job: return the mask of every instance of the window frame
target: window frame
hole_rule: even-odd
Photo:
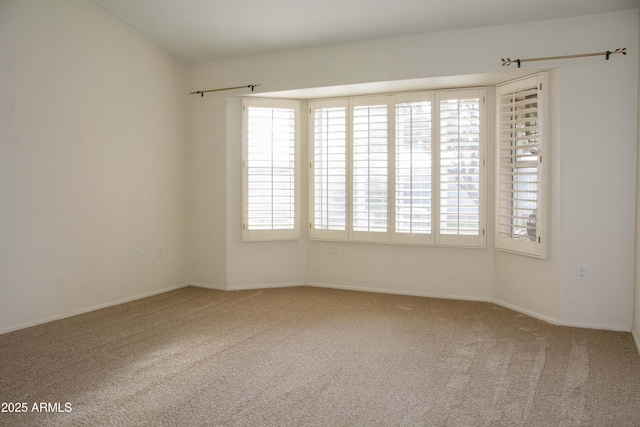
[[[392,179],[390,179],[391,163],[390,150],[391,152],[392,135],[395,131],[394,126],[390,119],[391,101],[389,95],[373,96],[349,98],[348,122],[350,126],[350,131],[347,138],[347,150],[350,160],[347,164],[347,175],[350,186],[347,202],[349,241],[362,242],[385,243],[390,241],[390,216],[391,215],[389,198],[392,193]],[[385,105],[386,111],[386,188],[385,192],[386,204],[386,231],[366,231],[354,230],[355,226],[354,199],[355,184],[354,163],[356,159],[355,154],[354,135],[356,131],[354,121],[354,109],[358,107],[373,107]],[[370,218],[368,226],[372,222]],[[369,158],[368,162],[374,161]]]
[[[300,235],[300,133],[300,101],[295,100],[264,98],[254,98],[242,97],[242,242],[290,240],[298,240]],[[251,107],[277,109],[291,109],[294,113],[294,149],[293,183],[294,187],[293,196],[293,229],[250,229],[249,225],[249,173],[250,165],[248,157],[249,149],[248,114]]]
[[[415,92],[398,94],[393,96],[394,130],[395,135],[392,144],[393,148],[392,153],[393,158],[390,175],[393,174],[393,190],[391,200],[391,211],[393,215],[391,235],[390,243],[398,244],[421,245],[434,245],[435,241],[435,212],[437,212],[437,207],[434,201],[434,196],[436,187],[435,166],[434,161],[435,153],[433,148],[434,144],[435,134],[434,124],[436,119],[434,112],[435,106],[435,91],[421,91]],[[397,121],[397,108],[398,104],[417,103],[420,102],[430,102],[430,126],[431,130],[429,138],[430,142],[430,152],[431,162],[430,167],[431,173],[430,177],[431,193],[430,207],[431,209],[431,228],[430,233],[403,233],[398,231],[397,222],[398,197],[397,196],[398,181],[397,168],[398,164],[397,147],[398,136]]]
[[[350,164],[350,155],[348,147],[348,136],[351,128],[349,122],[349,104],[348,99],[326,99],[322,100],[315,100],[309,101],[309,109],[310,117],[308,122],[309,160],[309,173],[308,177],[309,185],[309,238],[313,240],[343,241],[347,241],[349,237],[349,195],[351,190],[347,165]],[[344,230],[339,230],[320,227],[316,228],[316,196],[315,191],[318,184],[316,177],[315,138],[316,125],[315,120],[315,114],[316,110],[332,109],[338,109],[344,107],[345,117],[344,133],[345,137],[344,143],[345,159],[344,169],[345,171],[344,177],[345,187],[344,191],[345,199],[345,226]]]
[[[441,232],[442,199],[441,178],[441,147],[438,141],[437,154],[435,164],[437,188],[436,202],[437,210],[435,223],[436,227],[435,243],[439,246],[485,247],[486,243],[485,235],[486,225],[485,219],[486,213],[486,147],[487,143],[486,132],[486,91],[483,87],[476,89],[461,89],[441,91],[436,91],[435,104],[435,110],[437,125],[437,139],[442,135],[440,122],[441,116],[440,101],[456,99],[479,98],[479,137],[478,170],[479,188],[478,235],[446,234]]]
[[[547,258],[548,236],[548,192],[550,153],[550,145],[547,120],[548,116],[548,87],[546,71],[496,85],[496,97],[495,111],[496,129],[495,133],[496,171],[495,184],[496,188],[495,205],[495,250],[507,252],[543,259]],[[503,94],[520,92],[532,87],[537,88],[536,93],[537,98],[536,113],[537,150],[536,154],[538,158],[536,170],[536,200],[535,223],[536,236],[534,240],[509,238],[504,237],[500,229],[506,225],[500,222],[501,211],[510,208],[503,206],[505,199],[502,194],[510,190],[504,188],[513,180],[508,181],[503,178],[501,159],[501,124],[501,99]]]
[[[486,248],[486,155],[487,149],[486,102],[486,88],[463,89],[423,91],[391,94],[342,98],[310,100],[309,105],[309,187],[309,239],[314,240],[344,241],[409,245]],[[441,235],[439,228],[440,202],[440,188],[439,159],[440,149],[438,145],[440,125],[439,100],[453,98],[463,99],[470,96],[478,98],[480,103],[479,162],[479,229],[477,235]],[[401,233],[396,230],[396,104],[429,100],[431,108],[431,233]],[[387,103],[387,232],[353,231],[353,157],[354,153],[353,138],[353,106],[368,105],[381,105]],[[314,166],[314,112],[316,108],[340,105],[347,107],[347,155],[345,168],[347,172],[347,233],[314,228],[315,205],[314,180],[315,173]]]

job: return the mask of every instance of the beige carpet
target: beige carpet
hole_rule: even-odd
[[[27,413],[0,413],[0,426],[36,425],[263,426],[532,426],[640,426],[640,359],[630,334],[553,326],[491,304],[302,287],[253,291],[221,292],[190,287],[149,298],[0,336],[0,400],[7,411],[7,402],[26,403]],[[56,412],[35,412],[34,407]]]

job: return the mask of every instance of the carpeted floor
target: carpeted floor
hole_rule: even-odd
[[[553,326],[492,304],[303,287],[247,291],[223,292],[190,287],[0,336],[0,399],[4,410],[26,409],[21,413],[0,412],[0,426],[37,425],[268,426],[640,426],[640,358],[630,334]]]

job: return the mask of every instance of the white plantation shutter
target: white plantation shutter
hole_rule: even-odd
[[[394,97],[395,105],[395,205],[394,213],[395,227],[392,237],[392,242],[429,244],[433,242],[432,217],[433,208],[432,203],[432,115],[433,97],[432,93],[419,93]]]
[[[484,191],[483,187],[484,137],[483,114],[484,90],[470,90],[466,91],[441,92],[437,94],[439,156],[438,161],[438,187],[439,223],[436,243],[445,245],[484,246],[484,230],[483,205]]]
[[[310,176],[310,238],[327,240],[474,247],[485,247],[484,203],[485,195],[484,157],[485,147],[485,89],[469,89],[456,91],[417,92],[383,96],[310,101],[309,164]]]
[[[389,242],[388,163],[389,125],[388,120],[388,97],[354,99],[351,110],[352,148],[351,158],[352,162],[352,219],[351,240]]]
[[[346,240],[348,236],[347,220],[347,204],[348,200],[347,187],[347,120],[348,104],[347,100],[334,100],[332,101],[310,101],[310,108],[310,207],[311,218],[310,229],[310,238],[336,240]]]
[[[243,106],[243,191],[243,241],[294,239],[298,238],[297,211],[297,130],[296,117],[298,113],[298,103],[294,101],[243,99]]]
[[[534,76],[497,86],[496,100],[497,106],[497,146],[496,249],[516,252],[542,258],[546,257],[544,229],[546,216],[546,195],[544,190],[546,169],[543,162],[545,155],[544,119],[545,107],[543,93],[545,74],[539,74]]]

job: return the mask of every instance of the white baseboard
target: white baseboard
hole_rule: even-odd
[[[563,321],[525,309],[516,305],[505,302],[494,298],[493,303],[523,314],[530,316],[554,325],[579,328],[588,329],[608,330],[622,332],[630,332],[630,328],[621,325],[613,324],[589,323],[573,322],[567,322]]]
[[[416,290],[405,290],[385,288],[378,288],[337,284],[318,282],[299,282],[285,283],[255,284],[226,287],[222,285],[194,282],[189,282],[190,285],[204,288],[229,291],[240,290],[249,290],[301,286],[305,286],[343,290],[391,294],[466,301],[487,302],[495,304],[554,325],[590,329],[607,330],[623,332],[631,332],[631,328],[624,325],[614,324],[589,323],[571,322],[560,321],[552,317],[535,312],[501,300],[485,297],[473,297],[451,294],[445,294],[429,292],[424,292]],[[640,353],[640,341],[634,332],[634,339]]]
[[[232,291],[241,290],[253,290],[258,289],[277,288],[294,287],[301,286],[305,286],[308,284],[305,282],[293,282],[289,283],[282,283],[260,284],[255,284],[235,286],[231,286],[226,289]]]
[[[608,331],[624,332],[631,333],[631,328],[627,326],[617,324],[597,323],[573,322],[569,322],[559,321],[558,325],[562,326],[580,328],[587,329],[610,330]]]
[[[153,291],[125,298],[110,302],[76,310],[70,312],[47,317],[33,321],[7,327],[0,329],[0,335],[6,333],[35,326],[46,323],[67,318],[97,310],[129,302],[148,297],[168,292],[174,290],[186,287],[189,283],[184,283],[179,285],[168,287]]]
[[[201,282],[189,282],[188,285],[191,286],[208,289],[219,290],[226,291],[227,289],[225,285],[214,284]]]
[[[345,290],[392,294],[432,298],[456,300],[482,302],[492,302],[491,298],[477,297],[470,297],[457,295],[433,293],[409,290],[403,290],[384,288],[377,288],[332,284],[316,282],[307,282],[307,286]]]
[[[234,286],[228,286],[208,283],[198,282],[189,282],[189,286],[193,286],[208,289],[227,291],[248,290],[264,289],[273,288],[279,288],[301,286],[306,286],[305,282],[278,283],[264,284],[254,284]]]
[[[485,302],[489,302],[555,325],[592,329],[608,330],[626,332],[631,332],[633,339],[640,354],[640,340],[636,331],[622,325],[604,324],[590,324],[567,322],[562,322],[549,316],[543,315],[503,301],[484,297],[474,297],[407,290],[341,285],[317,282],[299,282],[243,285],[227,287],[223,285],[199,282],[189,282],[174,286],[154,291],[74,311],[0,329],[0,334],[6,333],[69,317],[152,296],[188,286],[192,286],[209,289],[225,291],[252,290],[260,289],[305,286],[343,290],[369,292],[455,300]]]
[[[393,289],[377,288],[342,285],[331,284],[315,282],[307,282],[308,286],[346,290],[383,293],[423,297],[468,301],[489,302],[546,322],[555,325],[588,329],[609,330],[623,332],[630,332],[630,328],[621,325],[613,324],[604,324],[568,322],[562,322],[549,316],[543,315],[503,301],[491,298],[462,296],[458,295],[444,294],[416,291],[409,291]],[[640,342],[635,335],[634,337],[640,353]]]
[[[552,324],[557,325],[561,324],[555,319],[551,317],[537,313],[533,311],[525,309],[516,305],[505,302],[500,300],[495,299],[491,301],[495,304],[509,309],[526,315],[543,321]]]

